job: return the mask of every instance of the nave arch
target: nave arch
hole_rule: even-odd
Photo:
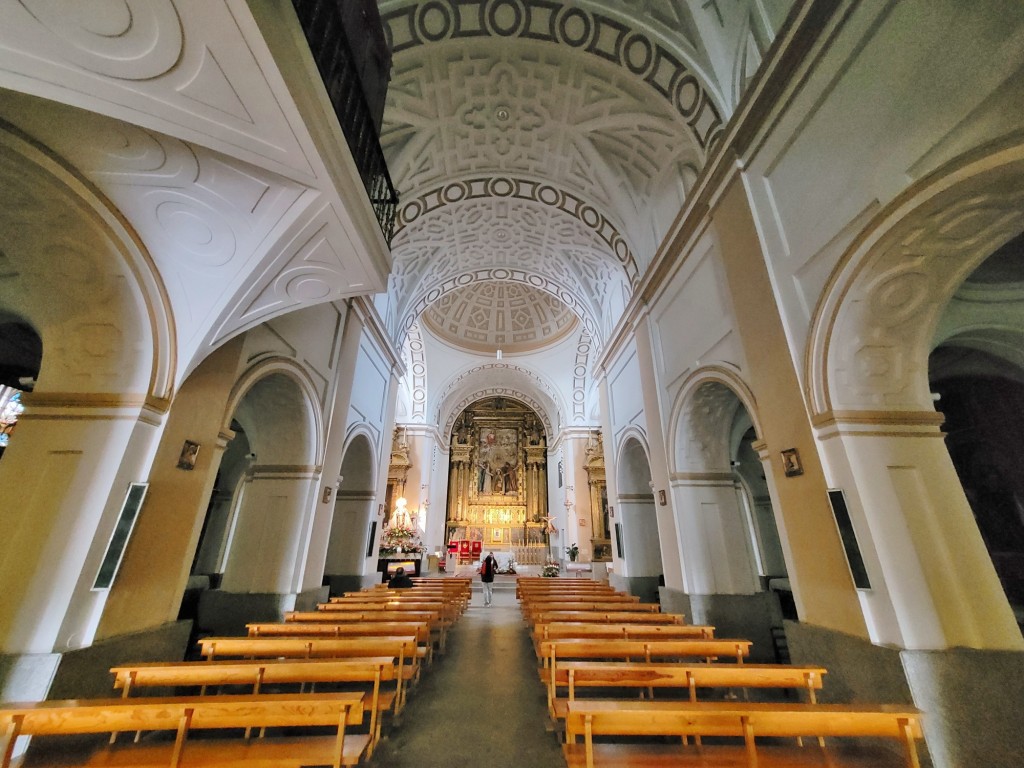
[[[1024,209],[1024,143],[1006,142],[974,150],[917,183],[880,212],[843,255],[813,316],[805,370],[806,388],[829,486],[843,489],[873,589],[859,594],[873,640],[914,648],[1023,648],[1024,640],[1001,587],[940,431],[944,417],[935,409],[928,380],[928,360],[942,316],[957,289],[984,259],[1021,231],[1021,213]]]
[[[693,595],[751,594],[763,590],[772,579],[787,579],[787,570],[765,471],[758,454],[761,430],[753,394],[735,371],[724,366],[708,366],[693,373],[684,383],[675,398],[669,429],[669,475],[679,531],[684,590]]]
[[[358,589],[361,585],[360,580],[367,556],[368,538],[378,532],[370,532],[371,521],[381,522],[375,515],[376,490],[374,486],[377,478],[372,436],[362,429],[356,429],[346,443],[335,495],[325,566],[325,578],[330,580],[331,592],[337,594],[349,589]]]
[[[622,435],[616,457],[615,474],[616,478],[614,531],[615,553],[623,564],[623,575],[633,580],[659,580],[664,576],[663,565],[665,550],[675,546],[675,542],[668,541],[660,534],[655,494],[653,488],[650,455],[645,436],[637,429],[629,429]]]

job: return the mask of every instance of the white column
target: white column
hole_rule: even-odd
[[[851,414],[823,429],[823,437],[833,453],[840,445],[847,462],[829,462],[835,486],[842,488],[873,587],[889,597],[890,606],[872,606],[867,592],[862,597],[872,614],[873,633],[908,649],[938,649],[958,647],[1024,650],[1024,641],[1006,598],[937,425],[942,416],[929,412],[925,413]]]

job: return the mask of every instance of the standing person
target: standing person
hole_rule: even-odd
[[[491,603],[493,594],[492,587],[495,575],[497,571],[497,561],[494,556],[493,552],[489,552],[486,558],[482,561],[480,569],[481,579],[483,584],[484,596],[484,605],[488,607]]]

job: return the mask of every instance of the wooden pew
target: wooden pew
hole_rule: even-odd
[[[540,614],[561,611],[592,612],[660,613],[660,605],[651,603],[625,602],[606,601],[602,600],[544,602],[534,606],[523,606],[522,610],[526,619],[530,623],[535,623],[535,617]]]
[[[175,742],[122,745],[98,750],[119,761],[131,757],[132,765],[193,766],[239,766],[268,755],[281,761],[273,764],[294,767],[315,764],[335,766],[358,764],[369,744],[370,736],[346,734],[346,726],[361,724],[363,717],[362,693],[328,693],[324,694],[285,694],[236,696],[74,700],[0,704],[0,768],[9,768],[14,742],[18,736],[44,736],[104,733],[131,730],[176,732]],[[337,729],[336,735],[328,737],[271,738],[252,741],[236,738],[207,739],[187,743],[188,732],[202,729],[292,727],[330,726]]]
[[[113,667],[110,671],[114,676],[114,690],[121,690],[124,699],[139,688],[166,687],[198,687],[200,696],[206,695],[209,686],[252,685],[251,694],[260,694],[264,685],[330,683],[356,683],[372,685],[368,701],[364,702],[370,713],[369,731],[371,738],[367,756],[371,755],[381,733],[381,715],[396,708],[397,692],[382,690],[382,684],[395,681],[396,658],[389,656],[350,659],[218,661],[143,663]]]
[[[534,624],[570,622],[594,623],[671,624],[683,625],[685,617],[681,614],[671,614],[637,611],[609,611],[605,612],[595,611],[559,610],[539,612],[532,617]]]
[[[361,637],[384,636],[415,636],[427,662],[432,660],[431,628],[428,622],[318,622],[251,623],[246,625],[250,637],[276,636],[281,637]]]
[[[714,627],[702,625],[660,624],[613,624],[574,622],[561,622],[535,625],[532,636],[536,653],[540,656],[540,645],[543,641],[575,638],[640,640],[710,638],[714,638]]]
[[[415,636],[382,636],[353,638],[317,637],[209,637],[198,640],[202,655],[209,661],[223,657],[246,658],[279,658],[302,659],[325,658],[358,658],[388,656],[396,658],[397,692],[396,712],[400,712],[405,703],[407,683],[417,680],[420,668],[417,651],[418,645]]]
[[[563,748],[569,768],[600,768],[606,766],[672,765],[677,766],[723,764],[757,768],[759,752],[777,753],[780,760],[789,754],[791,762],[772,764],[807,765],[798,758],[816,747],[757,746],[756,737],[870,737],[896,739],[903,744],[906,768],[920,768],[915,740],[923,737],[919,712],[912,707],[897,705],[843,705],[716,702],[618,701],[578,699],[568,705],[566,716],[566,742]],[[594,737],[660,736],[679,737],[722,736],[743,739],[743,747],[701,747],[698,753],[680,745],[594,744]],[[861,765],[881,768],[876,754],[872,762]]]
[[[620,662],[559,661],[552,668],[548,686],[549,711],[556,720],[564,719],[568,702],[575,701],[577,688],[634,688],[653,699],[653,689],[679,689],[687,691],[690,701],[697,701],[697,688],[761,688],[796,689],[806,691],[808,703],[816,703],[816,691],[821,689],[826,669],[818,667],[783,665],[643,663]],[[558,698],[558,689],[567,689],[567,698]]]
[[[628,661],[639,660],[649,662],[655,659],[687,659],[702,658],[708,661],[722,657],[730,657],[739,665],[749,653],[752,644],[749,640],[733,639],[632,640],[571,639],[551,640],[540,643],[544,670],[550,670],[559,660],[582,659],[599,659]]]
[[[443,622],[439,611],[423,611],[392,610],[383,608],[379,610],[355,611],[333,611],[287,612],[284,617],[286,623],[328,623],[326,624],[361,622],[387,622],[410,623],[428,622],[432,635],[437,639],[439,651],[443,651],[446,643],[447,625]]]

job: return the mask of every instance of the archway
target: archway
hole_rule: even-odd
[[[477,560],[484,551],[493,550],[501,568],[506,568],[509,560],[528,565],[542,564],[546,559],[550,524],[547,502],[547,435],[543,420],[536,410],[519,400],[498,396],[477,400],[462,410],[456,417],[449,436],[450,456],[445,544],[460,563]]]
[[[638,436],[628,436],[620,449],[616,475],[616,514],[612,539],[616,563],[622,563],[621,574],[626,578],[631,592],[657,600],[657,587],[663,578],[662,542],[659,535],[656,504],[652,484],[652,476],[647,451]]]
[[[366,558],[376,556],[373,546],[376,538],[376,527],[379,523],[374,514],[376,473],[371,440],[361,432],[353,437],[345,450],[334,507],[325,566],[324,583],[330,585],[331,595],[362,588],[362,575]]]
[[[1024,302],[1024,233],[1001,246],[968,277],[948,306],[939,325],[938,344],[929,357],[929,384],[938,409],[943,413],[949,453],[998,576],[1019,625],[1024,626],[1024,419],[1024,330],[1017,319]]]

